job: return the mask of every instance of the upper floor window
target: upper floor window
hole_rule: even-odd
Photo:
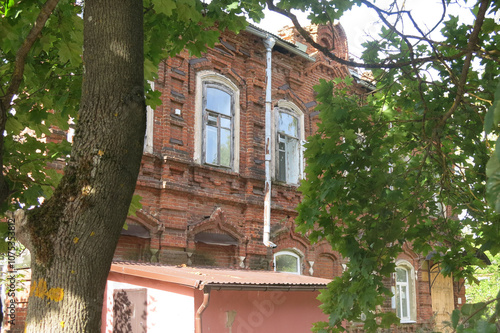
[[[233,111],[233,105],[231,92],[216,84],[206,83],[204,86],[204,99],[203,118],[204,136],[203,140],[204,150],[204,162],[213,165],[227,167],[231,167],[233,147],[232,133]]]
[[[393,302],[393,306],[396,310],[396,314],[401,320],[401,322],[411,322],[415,320],[416,314],[415,289],[414,276],[413,269],[409,263],[408,264],[398,265],[395,274],[395,286]]]
[[[275,168],[276,180],[290,184],[297,184],[302,177],[303,163],[303,153],[302,149],[303,135],[303,115],[293,103],[283,101],[277,105],[284,105],[278,108],[276,130],[276,153]]]
[[[154,110],[148,105],[147,104],[146,111],[146,129],[144,141],[144,146],[143,151],[149,153],[153,153],[153,146],[154,114]],[[155,90],[155,85],[154,81],[148,81],[149,84],[152,92]]]
[[[278,167],[277,178],[280,181],[291,183],[297,183],[299,178],[299,155],[300,147],[298,135],[298,119],[289,113],[281,112],[279,113],[278,132],[278,158],[277,163]]]
[[[278,272],[284,272],[297,274],[301,274],[301,261],[299,256],[293,252],[289,251],[279,251],[274,256],[274,270]]]
[[[238,172],[239,166],[239,91],[236,85],[226,77],[217,73],[206,71],[197,73],[196,88],[195,131],[195,138],[194,161],[199,164],[205,164],[218,167],[227,168],[233,171]]]

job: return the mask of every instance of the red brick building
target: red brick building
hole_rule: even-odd
[[[369,93],[372,84],[361,80],[349,68],[329,60],[310,46],[291,28],[285,28],[278,37],[251,26],[238,35],[223,33],[218,44],[200,57],[191,57],[186,51],[161,63],[154,88],[162,93],[162,105],[155,110],[149,110],[145,150],[136,193],[142,196],[143,209],[128,220],[129,229],[123,232],[115,255],[116,259],[159,263],[169,265],[206,266],[244,270],[274,270],[330,279],[341,274],[345,260],[325,242],[311,245],[307,239],[294,231],[295,208],[301,198],[297,190],[304,166],[302,142],[316,130],[317,115],[314,88],[320,79],[355,76],[359,93]],[[386,302],[387,307],[395,309],[404,324],[400,330],[413,331],[418,328],[431,328],[434,320],[448,320],[448,313],[465,300],[463,287],[438,274],[438,266],[407,248],[397,261],[398,269],[389,283],[398,296]],[[313,37],[343,59],[348,57],[347,39],[341,25],[332,28],[312,26],[308,28]]]
[[[329,60],[310,46],[291,28],[285,28],[278,37],[251,26],[239,34],[223,33],[219,43],[200,57],[191,57],[186,51],[161,63],[154,88],[162,93],[162,105],[155,110],[149,110],[145,150],[136,193],[142,196],[143,209],[127,221],[129,229],[123,232],[115,255],[116,259],[159,263],[169,265],[206,266],[247,270],[274,270],[330,279],[341,274],[345,260],[325,242],[311,245],[306,238],[294,232],[295,207],[301,199],[297,189],[304,167],[302,142],[315,131],[317,118],[314,86],[320,80],[353,75],[349,68]],[[407,248],[397,261],[398,269],[390,283],[398,297],[387,301],[387,307],[395,310],[402,319],[404,331],[432,327],[434,318],[446,320],[447,313],[464,301],[464,288],[436,273],[437,266]],[[311,26],[309,30],[314,38],[345,60],[348,56],[347,40],[341,25],[332,28]],[[358,93],[369,93],[370,83],[356,77]],[[271,195],[269,201],[265,199],[269,186]],[[271,86],[267,87],[266,77],[270,77]],[[271,208],[266,218],[266,205]]]
[[[299,274],[332,277],[340,273],[342,259],[331,251],[326,243],[313,246],[303,237],[294,232],[293,221],[296,215],[295,208],[301,198],[297,188],[303,172],[302,143],[314,130],[317,117],[313,87],[321,78],[328,79],[350,76],[348,68],[328,61],[318,54],[308,54],[293,44],[274,36],[276,42],[272,51],[272,73],[270,167],[272,182],[270,238],[277,248],[266,247],[263,243],[263,225],[266,167],[265,162],[266,65],[265,31],[252,27],[238,35],[227,33],[222,36],[219,44],[199,58],[190,57],[186,51],[161,63],[158,78],[154,83],[155,89],[161,91],[163,104],[150,115],[144,156],[136,193],[142,196],[143,209],[128,221],[129,228],[121,238],[116,254],[116,259],[131,260],[154,260],[168,264],[209,265],[220,267],[246,269],[273,269],[273,254],[283,250],[295,251],[300,260]],[[347,59],[347,47],[345,35],[341,27],[335,26],[335,53]],[[333,40],[325,28],[321,39]]]

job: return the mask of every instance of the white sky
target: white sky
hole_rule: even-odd
[[[367,35],[371,32],[375,34],[380,30],[379,24],[377,24],[378,18],[373,10],[357,7],[355,6],[352,11],[346,13],[340,20],[340,22],[347,34],[349,46],[349,52],[356,56],[360,56],[362,49],[361,44],[367,39]],[[420,23],[422,28],[430,29],[437,23],[442,14],[441,0],[402,0],[401,3],[405,3],[405,9],[410,10],[415,20]],[[270,32],[275,33],[282,27],[286,25],[292,25],[291,21],[281,15],[271,12],[266,11],[266,17],[257,25],[262,28]],[[458,15],[461,18],[471,17],[470,11],[463,7],[456,5],[448,8],[448,14]],[[300,23],[304,25],[308,25],[307,15],[303,13],[297,13]],[[393,1],[385,0],[375,2],[379,7]],[[435,34],[433,38],[439,38]]]

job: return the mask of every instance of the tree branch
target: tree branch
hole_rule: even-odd
[[[11,78],[10,83],[5,96],[2,97],[2,103],[4,103],[4,108],[7,109],[13,96],[18,90],[23,77],[26,58],[33,45],[38,38],[41,31],[45,25],[52,12],[58,4],[59,0],[47,0],[47,1],[42,8],[32,28],[26,37],[23,43],[16,53],[13,76]]]
[[[270,10],[280,14],[290,19],[301,36],[312,46],[321,52],[330,59],[338,63],[351,67],[355,67],[371,69],[393,69],[400,68],[414,64],[420,64],[440,60],[449,60],[449,61],[462,58],[468,51],[463,51],[451,56],[446,57],[432,56],[417,58],[412,61],[391,62],[393,59],[388,58],[380,63],[361,63],[343,59],[330,52],[330,50],[314,41],[307,31],[299,24],[297,17],[293,13],[275,6],[272,0],[266,0],[266,4]]]
[[[8,86],[5,92],[5,95],[0,97],[0,169],[2,169],[2,173],[0,175],[0,204],[9,197],[9,187],[3,174],[3,166],[4,132],[7,119],[7,114],[13,97],[18,91],[23,78],[26,58],[28,54],[38,37],[50,16],[60,0],[47,0],[43,6],[32,28],[24,40],[22,45],[18,50],[16,54],[13,73]]]
[[[473,30],[471,33],[467,47],[465,60],[462,68],[462,72],[457,85],[457,91],[456,96],[454,102],[452,106],[448,111],[442,118],[437,127],[443,127],[449,117],[455,112],[463,99],[463,95],[465,92],[465,85],[471,64],[472,60],[473,53],[478,50],[478,43],[479,39],[478,37],[482,27],[487,9],[489,8],[490,0],[481,0],[479,10],[476,19]]]

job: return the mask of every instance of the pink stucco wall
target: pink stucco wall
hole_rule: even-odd
[[[316,298],[320,292],[302,291],[232,291],[226,290],[218,291],[212,290],[208,307],[203,313],[202,318],[203,333],[278,333],[282,332],[291,333],[301,333],[310,332],[314,322],[327,320],[327,316],[323,314],[319,308],[320,303]],[[201,293],[196,295],[196,304],[201,303]]]
[[[168,327],[168,332],[183,333],[194,333],[194,327],[195,305],[194,289],[175,284],[113,273],[109,274],[103,309],[103,315],[101,333],[113,333],[113,291],[117,289],[136,289],[147,288],[147,333],[164,333]]]
[[[313,322],[328,320],[327,316],[323,314],[319,308],[320,303],[316,298],[320,292],[304,291],[279,291],[211,290],[209,303],[202,315],[202,333],[301,333],[310,332]],[[113,291],[117,289],[140,289],[147,288],[147,333],[163,332],[194,333],[195,329],[195,315],[203,300],[203,291],[171,283],[115,273],[110,273],[108,280],[103,311],[103,322],[101,333],[113,333]]]

